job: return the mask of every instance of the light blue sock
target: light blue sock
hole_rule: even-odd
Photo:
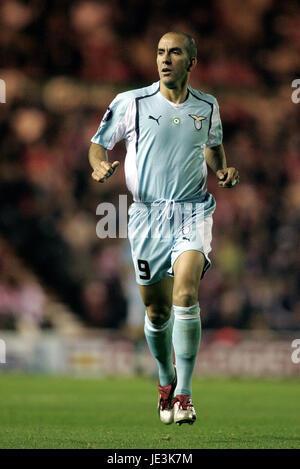
[[[182,394],[192,395],[192,377],[201,339],[201,327],[199,303],[189,307],[182,307],[173,305],[174,317],[175,315],[173,331],[173,344],[175,353],[177,376],[177,386],[175,390],[175,395]]]
[[[154,325],[149,319],[146,312],[144,330],[146,339],[151,353],[156,360],[158,367],[159,381],[162,386],[170,384],[173,380],[175,375],[174,366],[172,360],[172,338],[173,320],[171,316],[163,325]]]

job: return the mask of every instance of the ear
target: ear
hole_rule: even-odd
[[[197,61],[196,57],[194,57],[190,59],[190,62],[187,68],[187,71],[190,72],[192,71],[195,66],[197,62]]]

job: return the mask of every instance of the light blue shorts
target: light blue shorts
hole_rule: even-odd
[[[128,237],[130,242],[137,283],[141,285],[149,285],[157,282],[167,276],[174,277],[173,265],[181,253],[190,250],[201,251],[205,257],[205,265],[203,270],[202,277],[211,264],[208,254],[211,250],[212,230],[213,221],[212,216],[215,209],[215,200],[212,195],[207,193],[205,199],[200,202],[177,202],[166,199],[160,199],[151,203],[134,202],[129,209]]]

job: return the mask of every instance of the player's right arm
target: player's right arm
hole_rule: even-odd
[[[99,182],[104,182],[111,176],[112,176],[116,169],[120,165],[120,161],[115,161],[111,164],[108,160],[107,150],[101,145],[92,142],[89,151],[89,160],[90,164],[93,169],[93,171],[91,175],[93,179]]]
[[[128,120],[126,117],[126,112],[131,109],[130,103],[134,103],[136,101],[132,97],[128,97],[128,93],[120,93],[115,98],[107,109],[102,119],[97,131],[91,140],[91,144],[89,152],[89,160],[93,169],[92,176],[93,179],[100,182],[105,182],[114,173],[116,168],[120,165],[120,161],[115,161],[111,164],[108,160],[107,150],[112,150],[116,143],[126,138],[128,125]]]

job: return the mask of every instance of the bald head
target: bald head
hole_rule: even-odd
[[[197,49],[195,41],[192,36],[187,33],[180,31],[170,31],[163,35],[161,39],[166,37],[170,35],[177,35],[182,37],[186,40],[184,42],[187,53],[190,59],[193,58],[197,58]]]

